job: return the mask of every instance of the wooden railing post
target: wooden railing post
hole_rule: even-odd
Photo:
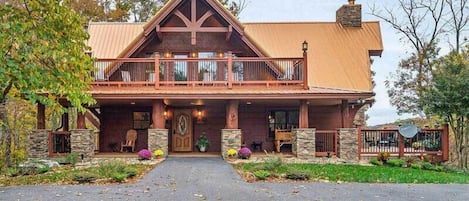
[[[444,124],[443,126],[441,142],[442,154],[442,160],[444,161],[448,161],[449,159],[449,129],[448,124]]]
[[[159,62],[160,56],[158,52],[155,52],[154,63],[154,68],[155,66],[154,73],[155,89],[158,89],[159,87],[160,80],[159,79]]]
[[[306,91],[307,90],[309,89],[308,84],[308,62],[307,57],[308,59],[307,51],[303,51],[303,61],[304,59],[303,64],[303,87]]]
[[[337,157],[338,153],[338,132],[336,129],[334,132],[334,139],[333,141],[334,145],[333,143],[334,147],[334,152]],[[360,153],[359,156],[360,158]],[[360,152],[360,149],[359,150]]]
[[[358,146],[358,160],[361,160],[362,144],[362,131],[361,126],[358,126],[357,129],[357,136],[358,144],[357,142]]]
[[[404,142],[404,138],[399,132],[397,133],[398,137],[398,142],[399,154],[399,158],[405,157],[404,156],[404,150],[405,146]]]
[[[232,52],[230,50],[228,53],[228,59],[227,63],[228,69],[228,79],[227,77],[228,84],[228,88],[231,89],[232,89],[233,79],[233,74],[232,70],[233,60]]]

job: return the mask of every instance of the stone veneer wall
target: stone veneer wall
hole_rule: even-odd
[[[31,130],[29,134],[29,144],[28,159],[43,159],[47,158],[49,154],[48,149],[49,142],[48,138],[51,131],[49,130],[39,129],[37,130]]]
[[[94,134],[93,130],[85,129],[76,129],[71,131],[70,141],[71,145],[71,153],[75,153],[78,154],[80,160],[83,153],[83,161],[89,161],[93,158],[94,154],[95,145]]]
[[[228,149],[232,148],[236,150],[239,150],[241,147],[241,135],[242,137],[241,129],[222,129],[221,132],[221,152],[223,157],[225,158],[225,155]]]
[[[358,161],[359,160],[358,153],[358,132],[356,128],[342,128],[340,129],[339,130],[339,149],[338,151],[341,159],[354,161]]]
[[[161,149],[164,153],[164,157],[166,157],[168,154],[168,129],[148,129],[148,149],[152,152],[157,149]]]
[[[314,128],[308,128],[304,129],[293,129],[292,131],[293,133],[292,151],[294,155],[296,155],[297,158],[302,159],[311,159],[315,158],[315,133],[316,129]]]

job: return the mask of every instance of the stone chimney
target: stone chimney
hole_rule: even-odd
[[[355,4],[355,0],[348,0],[348,4],[344,5],[336,11],[336,22],[340,23],[342,26],[347,27],[356,27],[360,28],[362,25],[362,23],[361,4]]]

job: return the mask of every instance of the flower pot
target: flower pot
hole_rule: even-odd
[[[199,146],[199,151],[202,152],[206,152],[207,150],[206,151],[207,147],[205,146]]]

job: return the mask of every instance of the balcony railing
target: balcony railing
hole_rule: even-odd
[[[368,154],[375,155],[381,152],[388,152],[392,154],[395,154],[401,157],[405,154],[433,154],[442,155],[444,160],[448,160],[448,131],[446,126],[442,129],[421,129],[413,138],[405,138],[401,135],[399,133],[397,129],[384,129],[380,130],[364,129],[360,131],[359,150],[360,154]]]
[[[232,57],[224,58],[186,58],[182,59],[176,58],[142,58],[98,59],[94,64],[96,69],[93,75],[95,79],[93,86],[115,86],[119,87],[146,86],[153,87],[156,89],[174,87],[218,87],[231,88],[239,86],[257,86],[270,87],[279,86],[300,87],[304,85],[306,78],[303,72],[305,67],[303,58],[236,58]]]

